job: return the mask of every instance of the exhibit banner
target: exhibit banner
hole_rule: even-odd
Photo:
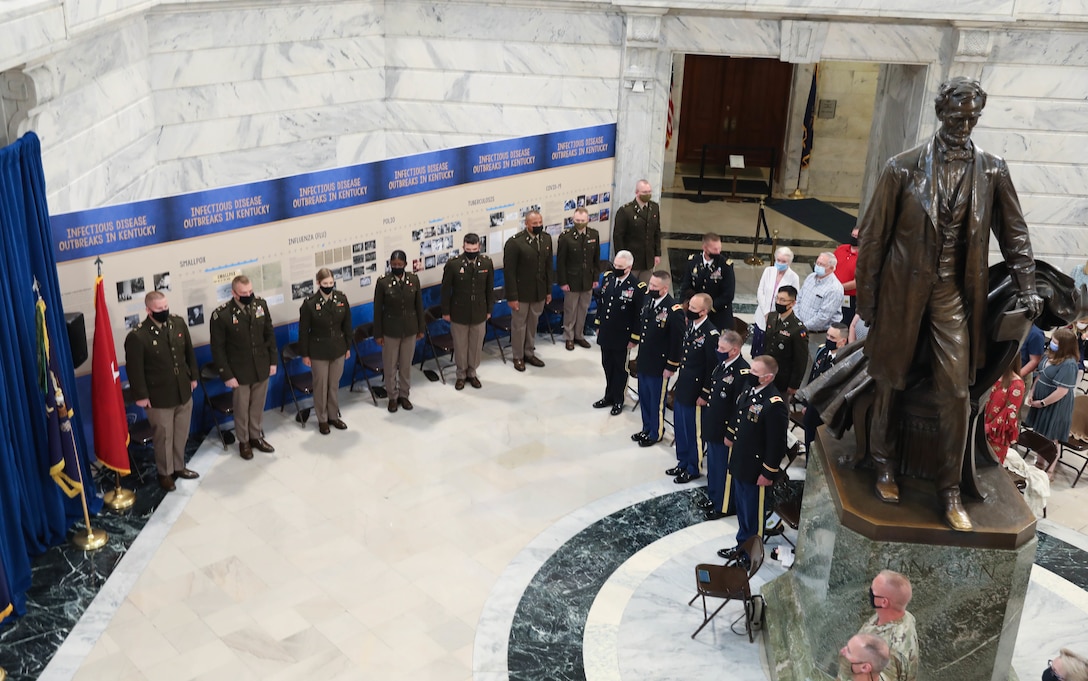
[[[238,273],[250,276],[256,293],[267,300],[277,327],[297,320],[302,299],[314,293],[314,275],[319,268],[328,267],[354,307],[371,302],[375,281],[387,271],[390,252],[403,249],[425,287],[439,284],[444,263],[459,254],[465,232],[476,232],[500,268],[503,242],[519,230],[528,210],[539,210],[553,236],[572,224],[573,210],[584,206],[607,240],[612,207],[612,190],[616,124],[598,126],[486,143],[174,196],[51,216],[51,227],[66,312],[81,311],[93,321],[93,286],[100,257],[117,347],[145,315],[143,297],[151,289],[167,292],[171,311],[188,319],[195,345],[207,344],[207,321],[215,307],[230,299],[230,282]]]

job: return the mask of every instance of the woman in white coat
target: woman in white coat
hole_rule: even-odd
[[[766,268],[762,274],[757,290],[757,306],[754,320],[751,351],[753,357],[763,354],[764,334],[767,314],[773,307],[777,292],[781,286],[788,285],[800,289],[799,275],[790,268],[795,256],[790,248],[784,246],[777,249],[774,264]]]

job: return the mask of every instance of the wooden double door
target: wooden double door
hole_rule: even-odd
[[[677,148],[677,162],[699,162],[704,144],[708,146],[708,162],[725,163],[731,153],[744,155],[746,167],[771,167],[773,158],[776,164],[782,157],[794,65],[773,59],[714,56],[688,54],[685,58]]]

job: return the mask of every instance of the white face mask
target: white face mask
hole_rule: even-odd
[[[1075,327],[1079,330],[1083,330],[1087,328],[1088,328],[1088,322],[1077,322]]]

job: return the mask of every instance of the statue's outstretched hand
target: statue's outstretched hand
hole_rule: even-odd
[[[1028,317],[1034,320],[1042,313],[1043,307],[1043,299],[1036,293],[1032,291],[1019,294],[1018,305],[1026,309]]]

